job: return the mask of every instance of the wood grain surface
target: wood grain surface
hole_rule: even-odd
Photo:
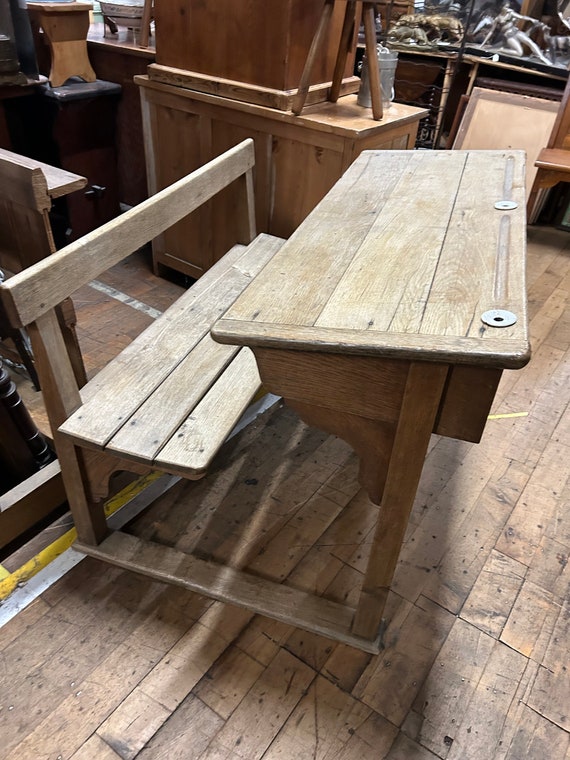
[[[529,359],[525,280],[524,156],[521,152],[465,151],[431,152],[403,151],[366,151],[359,157],[285,245],[279,254],[212,330],[216,340],[251,345],[355,353],[503,367],[522,367]],[[507,309],[518,316],[513,327],[487,327],[480,316],[490,309]],[[514,210],[498,211],[493,204],[504,199],[518,204]]]

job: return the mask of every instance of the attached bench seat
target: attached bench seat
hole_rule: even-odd
[[[246,556],[231,556],[224,565],[206,557],[132,535],[127,531],[111,531],[104,511],[105,486],[115,469],[142,472],[159,469],[194,480],[200,479],[261,384],[251,350],[212,341],[210,331],[252,279],[266,266],[285,241],[265,234],[256,235],[253,199],[254,142],[248,139],[102,227],[32,266],[0,285],[0,317],[14,328],[28,327],[67,496],[77,533],[76,549],[88,555],[157,580],[248,609],[377,654],[381,639],[364,638],[352,632],[353,608],[248,572]],[[227,253],[135,340],[81,389],[77,381],[56,312],[57,304],[204,204],[223,190],[238,229]]]
[[[26,327],[31,339],[46,408],[68,498],[80,542],[86,545],[98,545],[108,533],[102,501],[107,494],[110,475],[120,469],[144,474],[155,468],[196,480],[204,475],[213,457],[261,385],[254,360],[249,350],[221,346],[210,339],[209,330],[284,242],[267,234],[256,235],[253,189],[254,143],[249,138],[111,221],[0,284],[0,309],[6,324],[15,329]],[[201,207],[222,190],[233,208],[233,229],[228,229],[229,251],[113,361],[81,388],[74,374],[70,355],[56,313],[59,304],[80,288]],[[36,177],[37,185],[47,185],[45,177],[41,173]],[[202,220],[210,214],[206,206]]]
[[[261,386],[254,356],[250,350],[216,343],[209,336],[210,327],[228,308],[251,280],[281,247],[284,240],[262,233],[248,246],[236,245],[170,307],[81,390],[83,405],[58,429],[79,445],[105,450],[125,458],[192,479],[201,478],[206,472],[214,456]]]

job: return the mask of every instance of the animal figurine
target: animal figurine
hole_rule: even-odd
[[[424,30],[418,26],[396,25],[389,31],[388,40],[393,43],[408,44],[412,44],[420,46],[429,46],[430,42]]]
[[[429,42],[434,44],[440,42],[456,42],[462,39],[464,32],[463,24],[459,19],[453,16],[440,15],[414,14],[403,14],[398,20],[394,26],[392,31],[400,27],[411,28],[419,28],[424,32]]]

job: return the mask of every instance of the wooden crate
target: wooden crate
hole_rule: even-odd
[[[172,0],[155,5],[156,35],[156,64],[188,71],[222,81],[247,83],[256,87],[288,92],[297,88],[312,39],[317,28],[323,5],[321,0],[185,0]],[[333,22],[330,26],[327,54],[315,65],[313,83],[330,83],[332,77],[342,24],[344,7],[341,2],[334,11]],[[348,58],[345,77],[352,78],[355,57],[354,50]],[[321,100],[327,99],[325,90]]]

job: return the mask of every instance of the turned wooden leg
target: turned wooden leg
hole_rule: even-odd
[[[354,634],[373,640],[378,634],[387,597],[396,566],[409,517],[414,501],[430,437],[439,407],[448,372],[447,365],[423,363],[411,363],[390,458],[380,511],[367,567],[352,629]]]
[[[346,7],[342,31],[336,60],[329,100],[335,103],[339,97],[351,41],[354,33],[354,28],[356,12],[356,2],[347,2]]]
[[[375,7],[374,3],[369,3],[365,2],[363,5],[363,16],[365,39],[365,50],[368,61],[368,68],[373,118],[375,120],[381,120],[383,116],[383,112],[381,86],[380,75],[377,60],[377,46],[374,11]]]
[[[324,45],[327,29],[331,20],[334,6],[334,0],[325,0],[325,4],[322,13],[317,30],[311,44],[302,74],[297,93],[293,101],[292,110],[294,114],[299,115],[303,108],[309,89],[311,73],[315,62]]]

